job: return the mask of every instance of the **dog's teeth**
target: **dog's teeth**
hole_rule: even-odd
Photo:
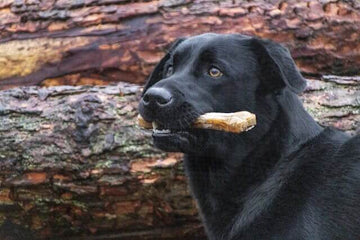
[[[160,130],[156,129],[154,129],[154,132],[160,134],[166,134],[171,133],[171,130],[167,129]]]
[[[156,122],[152,122],[153,129],[157,129],[158,127],[157,123]]]

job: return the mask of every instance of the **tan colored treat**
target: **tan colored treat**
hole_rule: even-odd
[[[246,131],[250,129],[256,125],[256,116],[250,112],[244,111],[239,112],[231,113],[219,113],[215,112],[209,113],[202,115],[194,122],[193,127],[197,128],[208,129],[218,130],[222,131],[238,133]]]
[[[198,117],[194,122],[192,127],[196,128],[217,130],[229,132],[238,133],[246,131],[252,129],[256,124],[256,115],[246,111],[240,111],[242,112],[228,113],[221,113],[213,112],[204,114]],[[152,123],[146,122],[139,114],[138,118],[138,122],[141,127],[149,129],[152,129]]]

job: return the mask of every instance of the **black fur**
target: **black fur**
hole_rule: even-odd
[[[350,137],[334,129],[320,127],[304,109],[296,94],[304,90],[305,82],[295,65],[288,51],[278,44],[266,40],[240,35],[205,34],[178,41],[156,68],[147,83],[143,95],[147,95],[149,89],[154,88],[164,89],[172,96],[167,104],[159,104],[142,100],[139,105],[140,114],[148,121],[155,121],[163,128],[172,130],[170,134],[153,133],[153,139],[156,146],[166,151],[177,151],[185,153],[185,165],[192,192],[197,201],[209,240],[287,239],[326,240],[360,240],[360,137]],[[207,112],[233,112],[245,110],[256,113],[258,125],[250,131],[240,134],[234,134],[211,130],[190,129],[190,124],[200,115]],[[219,68],[224,74],[218,78],[210,77],[207,70],[213,66]],[[173,74],[165,75],[169,66],[173,66]]]

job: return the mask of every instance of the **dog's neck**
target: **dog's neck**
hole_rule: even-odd
[[[268,173],[274,170],[277,165],[290,154],[298,149],[306,142],[320,134],[322,129],[304,109],[301,103],[296,95],[285,90],[280,94],[274,97],[265,98],[258,101],[259,107],[255,112],[258,117],[258,126],[253,130],[238,136],[238,139],[229,138],[214,148],[208,157],[195,155],[187,155],[185,159],[185,163],[188,174],[190,178],[190,184],[204,215],[204,220],[210,223],[212,217],[227,217],[230,219],[223,219],[224,225],[218,224],[211,229],[214,231],[223,232],[224,228],[228,227],[230,221],[234,221],[235,216],[244,215],[240,213],[246,210],[246,202],[253,202],[249,197],[256,186],[260,186],[267,181]],[[244,216],[247,221],[256,219],[256,213],[260,213],[263,206],[259,205],[257,209],[252,209],[253,216]],[[272,109],[271,108],[274,104],[269,104],[271,100],[277,102],[277,107]],[[278,194],[276,190],[268,193],[274,197]],[[231,192],[232,198],[225,197],[227,192]],[[237,224],[247,224],[241,220]],[[220,148],[223,145],[227,145],[225,149]],[[267,189],[262,189],[262,191],[267,191]],[[236,160],[231,162],[230,159]],[[273,190],[278,188],[270,188]],[[217,156],[216,158],[210,156]]]
[[[283,118],[282,122],[287,123],[286,131],[283,131],[284,137],[287,141],[284,146],[287,150],[284,154],[289,154],[295,150],[300,146],[316,136],[319,135],[323,128],[317,124],[304,108],[298,97],[294,94],[287,90],[284,90],[281,95],[277,96],[277,101],[280,107],[281,114],[280,118]],[[283,126],[279,126],[280,128]]]

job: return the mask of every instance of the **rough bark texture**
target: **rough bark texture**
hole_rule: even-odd
[[[164,154],[152,147],[150,133],[136,126],[136,108],[140,90],[138,86],[121,83],[115,86],[91,87],[55,87],[45,88],[31,87],[0,91],[0,223],[6,219],[31,229],[41,238],[58,237],[83,239],[203,239],[203,231],[199,223],[195,206],[190,196],[182,167],[180,154]],[[302,98],[308,111],[323,125],[333,125],[353,134],[360,131],[360,77],[346,77],[326,76],[321,79],[309,80],[307,89]]]
[[[121,84],[117,86],[97,87],[57,87],[42,89],[36,87],[16,89],[0,92],[0,101],[0,220],[9,219],[14,223],[18,223],[35,231],[40,237],[107,234],[123,239],[174,239],[179,235],[181,240],[201,232],[193,201],[189,195],[179,156],[175,154],[163,154],[151,146],[150,133],[140,130],[135,123],[139,87]]]
[[[263,0],[243,1],[232,0],[216,1],[199,1],[177,0],[165,1],[85,0],[2,0],[0,4],[0,90],[14,86],[41,84],[48,86],[57,85],[105,84],[119,80],[136,83],[142,83],[155,64],[163,55],[167,45],[178,37],[199,34],[204,32],[241,33],[268,38],[281,42],[290,48],[293,56],[303,72],[313,74],[329,73],[342,74],[358,74],[360,58],[360,2],[356,0],[343,1],[329,0],[284,1],[280,0],[267,1]]]
[[[344,77],[330,75],[326,75],[319,79],[313,79],[308,82],[307,90],[305,92],[301,97],[308,112],[323,126],[333,126],[343,130],[352,135],[360,134],[360,76]]]

